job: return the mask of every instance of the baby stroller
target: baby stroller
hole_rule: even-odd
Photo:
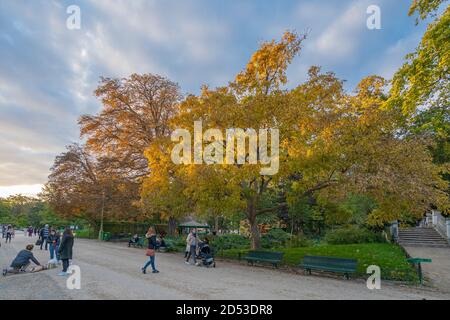
[[[216,267],[214,256],[214,253],[212,249],[209,245],[209,244],[204,242],[200,244],[199,249],[199,255],[198,253],[197,259],[201,260],[203,265],[209,268],[211,266]]]

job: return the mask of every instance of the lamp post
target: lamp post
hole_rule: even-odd
[[[99,233],[98,238],[101,242],[103,235],[103,225],[104,213],[105,197],[105,193],[103,190],[102,195],[102,199],[101,216],[101,221]]]

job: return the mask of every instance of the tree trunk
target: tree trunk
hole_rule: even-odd
[[[256,222],[256,218],[255,221],[251,222],[250,223],[251,241],[251,246],[252,250],[257,250],[261,248],[260,238],[260,234],[257,223]]]
[[[291,222],[291,237],[293,235],[294,231],[294,217],[292,217]]]
[[[250,226],[251,240],[251,249],[253,250],[257,250],[261,248],[260,237],[260,233],[258,227],[256,216],[257,216],[256,212],[255,199],[250,199],[248,202],[247,211],[247,215]]]
[[[219,216],[216,215],[214,218],[215,219],[214,223],[215,223],[214,229],[217,234],[218,234],[219,224]]]
[[[169,217],[168,226],[168,235],[172,237],[175,236],[176,226],[176,221],[174,217]]]

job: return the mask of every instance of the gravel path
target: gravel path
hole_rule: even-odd
[[[409,254],[411,256],[415,258],[431,258],[433,263],[423,263],[422,266],[425,278],[426,281],[432,286],[439,289],[442,293],[443,292],[450,294],[450,248],[428,247],[416,247],[406,246],[405,249]]]
[[[0,278],[0,299],[186,299],[234,299],[238,300],[255,299],[432,299],[449,299],[450,295],[434,289],[419,289],[383,282],[381,290],[368,290],[364,280],[343,280],[327,277],[298,274],[266,268],[249,266],[232,262],[217,261],[217,268],[197,267],[185,264],[181,254],[159,253],[156,258],[159,274],[141,274],[140,269],[146,259],[145,250],[129,248],[124,244],[107,243],[90,240],[76,239],[74,250],[74,263],[80,267],[82,277],[81,290],[70,290],[66,288],[66,278],[56,276],[60,269],[54,269],[32,274],[10,275]],[[9,264],[17,252],[27,244],[36,242],[36,238],[29,238],[17,233],[11,245],[3,242],[0,251],[0,264],[2,268]],[[40,262],[48,262],[48,251],[42,251],[38,248],[33,251]]]

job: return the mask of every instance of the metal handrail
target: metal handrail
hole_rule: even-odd
[[[435,211],[434,214],[436,218],[436,222],[435,226],[434,226],[437,232],[446,239],[447,239],[447,232],[446,219],[442,216],[440,212]]]

